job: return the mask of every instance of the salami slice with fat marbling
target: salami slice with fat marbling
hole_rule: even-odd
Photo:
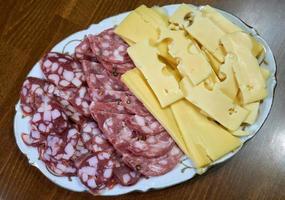
[[[85,79],[80,62],[76,61],[75,59],[70,56],[63,54],[52,52],[48,52],[41,61],[41,68],[47,80],[56,85],[57,87],[62,88],[80,88],[80,86],[84,83]]]
[[[112,28],[104,31],[99,34],[94,36],[90,35],[88,37],[92,51],[97,57],[107,62],[120,64],[125,63],[130,61],[130,57],[128,56],[127,51],[128,45],[118,36],[114,33],[114,29]]]
[[[111,154],[108,152],[103,151],[95,153],[94,153],[83,161],[78,169],[78,173],[77,174],[83,184],[93,192],[97,193],[101,189],[105,188],[108,183],[112,178],[113,174],[114,163],[111,158]]]
[[[125,151],[130,151],[134,154],[143,156],[148,157],[156,157],[161,156],[168,152],[172,147],[174,143],[170,136],[165,132],[161,132],[160,134],[152,135],[143,134],[135,131],[128,127],[123,120],[127,117],[125,114],[118,114],[103,112],[96,112],[95,116],[104,134],[113,145],[116,149],[120,148],[120,150],[123,154]]]

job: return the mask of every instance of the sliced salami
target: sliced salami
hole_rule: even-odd
[[[130,114],[126,108],[122,105],[121,101],[113,102],[99,102],[99,101],[97,102],[92,104],[90,107],[94,113],[102,111],[106,112],[122,114]]]
[[[115,76],[119,76],[134,68],[135,66],[132,61],[127,62],[125,63],[119,64],[103,61],[105,60],[100,60],[100,62],[104,67],[107,70],[112,74]]]
[[[85,78],[82,69],[81,64],[70,56],[63,54],[52,52],[48,53],[47,53],[45,57],[41,60],[41,68],[47,80],[55,85],[60,88],[80,88],[85,80]]]
[[[90,89],[89,87],[88,91],[92,100],[95,102],[99,101],[106,102],[116,102],[121,100],[122,96],[130,95],[132,94],[128,91],[118,91],[112,90],[94,89]]]
[[[87,87],[83,86],[80,87],[80,88],[74,91],[71,95],[68,100],[71,104],[77,111],[78,112],[86,117],[90,117],[90,113],[89,106],[91,102],[91,99],[87,90]]]
[[[174,142],[167,132],[164,131],[156,135],[150,136],[137,135],[137,140],[134,140],[130,145],[128,149],[135,155],[148,157],[149,158],[161,156],[165,154],[171,149],[174,144]]]
[[[75,109],[73,105],[67,100],[62,98],[61,96],[57,96],[57,100],[65,111],[65,112],[69,119],[70,119],[77,124],[79,124],[85,121],[86,119],[86,118],[83,114],[78,112],[77,109]]]
[[[90,150],[88,153],[84,154],[79,157],[76,157],[76,159],[73,159],[74,163],[74,166],[78,169],[79,169],[83,162],[89,157],[94,153],[91,153]]]
[[[53,92],[55,99],[61,106],[64,110],[66,115],[73,121],[78,124],[79,124],[87,119],[86,118],[87,115],[88,116],[89,110],[88,107],[86,112],[85,110],[85,114],[86,116],[84,116],[84,112],[82,107],[81,109],[82,104],[81,106],[77,106],[77,109],[75,105],[76,105],[76,95],[79,96],[79,92],[78,94],[79,89],[77,88],[72,88],[68,90],[59,89],[57,88],[52,84],[50,84],[50,86],[46,89],[50,92],[54,91]],[[83,99],[89,103],[89,95],[87,92],[83,98]],[[73,104],[71,103],[72,101],[73,103]],[[78,111],[79,109],[80,111],[80,112]]]
[[[118,36],[114,33],[114,29],[112,28],[106,30],[95,36],[89,35],[88,37],[92,51],[97,57],[107,62],[120,64],[129,62],[130,61],[130,57],[128,56],[127,51],[128,45]]]
[[[41,102],[38,101],[38,96],[43,96],[45,92],[44,89],[43,89],[46,83],[46,81],[38,78],[32,77],[28,77],[24,82],[21,90],[20,99],[20,103],[22,111],[24,115],[31,115],[34,113]]]
[[[76,147],[80,137],[78,130],[75,128],[70,128],[66,133],[66,134],[64,138],[64,143],[59,151],[54,157],[57,160],[70,160],[74,155],[76,151]]]
[[[94,154],[86,158],[82,163],[78,170],[78,176],[83,184],[93,192],[97,193],[101,189],[105,188],[108,183],[112,178],[113,173],[114,163],[111,158],[111,154],[108,152],[102,151],[100,152],[94,153]]]
[[[41,135],[38,139],[36,138],[31,137],[32,134],[22,133],[21,137],[23,141],[26,145],[31,146],[37,147],[43,143],[44,141],[45,140],[41,139]]]
[[[85,60],[96,61],[96,60],[95,56],[90,47],[90,43],[89,42],[88,37],[85,37],[81,43],[75,48],[75,57],[79,60]]]
[[[152,135],[143,134],[135,131],[130,128],[131,127],[126,126],[125,122],[123,121],[127,116],[123,114],[118,114],[103,112],[97,112],[95,116],[99,124],[102,128],[101,129],[104,133],[104,134],[113,145],[116,149],[120,149],[121,152],[124,153],[124,151],[131,151],[133,154],[148,157],[156,157],[161,156],[168,152],[172,147],[174,143],[170,136],[165,132],[161,132],[160,134]]]
[[[46,166],[48,170],[52,173],[57,176],[66,176],[70,177],[71,176],[75,176],[77,173],[77,169],[74,165],[73,161],[67,160],[56,160],[58,161],[46,162]]]
[[[83,62],[82,60],[82,64],[87,83],[90,88],[96,89],[115,90],[127,90],[127,87],[119,80],[110,76],[106,70],[105,70],[101,64],[84,60]]]
[[[75,166],[80,166],[75,164],[78,163],[80,159],[90,153],[90,152],[85,146],[81,138],[80,136],[78,139],[78,141],[75,147],[75,151],[72,157],[73,162],[74,160]]]
[[[69,125],[68,119],[66,115],[59,104],[49,98],[45,98],[45,99],[37,109],[37,110],[33,115],[31,120],[30,123],[33,129],[38,131],[41,135],[45,135],[46,136],[52,133],[56,134],[60,134],[64,133],[67,129]]]
[[[91,80],[87,80],[90,78],[90,75],[95,74],[106,74],[106,71],[103,66],[99,63],[95,61],[83,60],[81,60],[82,67],[84,74],[85,74],[87,83]],[[93,81],[92,79],[91,81]],[[92,85],[91,83],[90,85]]]
[[[178,148],[175,144],[170,151],[166,154],[162,156],[154,158],[148,158],[141,156],[133,156],[132,154],[126,153],[123,154],[123,161],[129,165],[133,168],[137,170],[144,175],[148,177],[151,176],[159,176],[164,174],[172,170],[177,164],[180,160],[180,159],[183,154],[179,148]]]
[[[90,121],[83,123],[81,129],[81,137],[87,149],[95,153],[101,151],[113,152],[114,150],[112,146],[107,140],[100,130],[97,125],[94,121]]]
[[[46,141],[46,145],[42,146],[39,147],[39,151],[40,159],[46,162],[52,162],[56,160],[58,160],[54,158],[61,152],[64,147],[65,147],[66,143],[62,137],[61,136],[53,135],[48,135]]]
[[[40,155],[40,159],[44,161],[48,169],[54,174],[58,176],[72,176],[76,174],[76,168],[73,161],[71,159],[74,155],[76,151],[76,147],[78,142],[79,136],[78,131],[74,128],[70,128],[66,133],[65,135],[48,135],[46,141],[47,141],[46,145],[40,146],[39,145],[38,150]]]
[[[131,95],[126,95],[121,97],[121,102],[122,104],[130,113],[135,114],[142,116],[147,116],[152,115],[149,112],[143,105],[135,96]]]
[[[126,120],[126,124],[132,129],[145,135],[154,135],[165,131],[165,130],[161,124],[151,115],[147,116],[133,115],[129,116],[124,120]],[[168,135],[167,133],[166,135]]]
[[[57,88],[54,90],[54,94],[57,98],[57,100],[61,103],[63,107],[67,108],[71,113],[73,113],[77,112],[80,116],[82,115],[88,118],[90,116],[89,105],[91,101],[89,94],[87,90],[87,87],[83,86],[79,87],[81,88],[69,88],[61,89]]]
[[[133,184],[137,183],[141,176],[141,175],[139,172],[135,171],[129,167],[124,164],[121,159],[121,157],[117,157],[115,163],[114,171],[114,175],[120,184],[126,186],[135,185]]]

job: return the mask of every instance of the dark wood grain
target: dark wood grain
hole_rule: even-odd
[[[164,5],[184,1],[154,0],[47,0],[2,0],[0,4],[0,199],[10,200],[15,199],[81,199],[94,198],[90,194],[70,192],[57,186],[51,182],[35,168],[28,164],[26,157],[18,149],[14,138],[13,127],[14,107],[18,99],[20,87],[28,72],[44,53],[65,37],[105,18],[122,12],[134,9],[141,4],[152,5]],[[265,199],[285,199],[285,55],[285,1],[277,0],[249,0],[239,1],[235,0],[207,1],[185,1],[186,3],[201,4],[209,4],[228,11],[238,16],[256,28],[267,41],[273,50],[278,66],[277,77],[278,81],[272,110],[266,122],[255,138],[245,144],[243,149],[235,156],[227,162],[210,169],[205,175],[199,176],[187,182],[170,188],[144,193],[133,193],[117,197],[110,197],[110,199],[134,199],[138,200],[179,199],[195,200],[214,199],[220,200],[227,199]],[[96,199],[107,199],[104,197],[96,197]]]

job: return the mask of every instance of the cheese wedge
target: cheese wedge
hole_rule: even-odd
[[[160,104],[152,90],[144,78],[142,73],[136,68],[129,71],[122,75],[121,79],[127,86],[130,90],[144,105],[151,113],[161,124],[167,131],[175,141],[176,143],[181,149],[185,154],[189,156],[188,150],[185,143],[180,131],[176,123],[175,119],[171,110],[170,107],[162,108]]]
[[[238,91],[238,87],[237,83],[235,79],[233,68],[236,62],[237,62],[237,58],[236,56],[232,54],[228,54],[225,59],[225,63],[222,65],[221,65],[219,73],[219,77],[223,77],[222,81],[216,84],[215,87],[215,88],[220,90],[229,97],[233,100],[235,99]]]
[[[198,41],[220,62],[224,62],[224,56],[225,56],[222,48],[220,44],[220,40],[225,33],[216,25],[209,19],[205,17],[197,15],[198,16],[195,16],[194,20],[191,26],[187,27],[186,30],[190,35]]]
[[[226,33],[230,33],[239,32],[243,31],[240,27],[233,23],[225,17],[214,8],[208,5],[205,5],[201,10],[202,14],[210,19],[221,29]],[[257,41],[254,37],[250,36],[249,36],[253,45],[251,49],[254,56],[259,56],[263,50],[263,48],[262,44]]]
[[[234,33],[232,34],[228,34],[221,39],[221,41],[227,52],[227,53],[231,53],[237,56],[237,62],[233,66],[234,73],[240,90],[243,104],[246,104],[258,101],[264,99],[267,95],[266,84],[261,72],[257,59],[251,54],[249,47],[250,43],[248,39],[244,34],[238,33]],[[244,40],[249,42],[245,46],[245,42],[241,43],[235,39],[237,34],[241,36]]]
[[[168,47],[170,55],[178,60],[178,65],[177,67],[182,76],[187,76],[191,80],[194,85],[198,84],[207,78],[211,73],[211,67],[204,56],[201,51],[190,39],[186,37],[184,31],[175,31],[167,29],[161,29],[160,36],[159,40],[161,41],[170,40]]]
[[[188,147],[190,159],[191,158],[197,168],[205,167],[214,161],[226,154],[236,149],[241,145],[241,141],[237,138],[231,135],[230,133],[214,122],[207,119],[204,115],[200,114],[198,110],[189,102],[185,100],[181,100],[171,105],[171,108],[181,132],[185,142]]]
[[[215,90],[211,91],[201,86],[193,86],[187,78],[183,78],[181,82],[181,87],[183,90],[186,99],[209,115],[213,119],[229,130],[233,131],[238,129],[247,116],[249,112],[245,109],[234,103],[234,101],[219,90]]]
[[[169,105],[182,98],[183,94],[179,87],[179,85],[175,77],[168,73],[167,74],[167,69],[166,65],[159,60],[158,55],[158,50],[150,44],[148,40],[143,40],[128,48],[128,53],[132,60],[135,64],[137,68],[141,71],[152,89],[159,101],[161,106],[165,107]]]
[[[260,104],[259,102],[255,102],[253,103],[247,104],[243,106],[246,109],[250,112],[246,119],[245,118],[244,123],[250,124],[254,124],[256,121],[258,114]]]

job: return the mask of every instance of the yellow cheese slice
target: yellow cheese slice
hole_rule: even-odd
[[[242,130],[239,130],[241,129],[237,130],[233,132],[232,131],[232,135],[239,137],[246,136],[250,134],[246,131]]]
[[[252,41],[252,45],[253,43],[252,48],[252,52],[255,57],[260,57],[263,52],[264,54],[264,46],[253,37],[251,35],[250,37]]]
[[[268,79],[270,75],[270,71],[264,67],[262,66],[261,65],[260,70],[261,72],[264,79],[264,80],[268,80]]]
[[[185,95],[186,99],[196,106],[200,109],[207,113],[211,118],[218,122],[226,128],[232,131],[238,129],[243,121],[244,121],[248,114],[247,110],[234,103],[234,101],[219,90],[215,90],[211,91],[201,86],[193,86],[187,78],[183,78],[181,82],[181,86]]]
[[[123,37],[120,37],[130,46],[131,46],[135,44],[135,42],[133,42],[133,41]]]
[[[162,26],[163,27],[167,27],[168,23],[163,17],[152,9],[145,6],[146,5],[142,5],[140,6],[133,11],[137,13],[143,18],[141,19],[143,19],[147,22],[153,25],[154,27],[158,28]]]
[[[241,92],[241,97],[243,104],[246,104],[258,101],[264,99],[267,95],[266,84],[261,72],[257,59],[253,56],[248,46],[243,45],[246,43],[241,43],[236,40],[236,36],[237,32],[233,34],[228,34],[223,37],[221,41],[227,52],[227,53],[231,53],[237,56],[237,62],[233,66],[233,68],[238,85]],[[243,37],[245,42],[247,41],[246,37]]]
[[[143,40],[128,48],[128,53],[132,60],[135,64],[137,68],[141,71],[152,89],[157,97],[162,107],[165,107],[169,105],[182,98],[183,94],[179,87],[179,85],[175,77],[168,73],[167,74],[167,69],[165,64],[160,61],[158,57],[158,52],[156,48],[151,45],[148,40]]]
[[[204,52],[207,57],[210,64],[212,68],[216,74],[219,74],[219,72],[221,64],[208,50],[203,47],[202,46],[202,51]]]
[[[235,47],[236,46],[248,49],[250,51],[252,49],[253,45],[251,38],[247,33],[241,32],[235,32],[233,33],[227,34],[222,38],[220,39],[223,40],[225,43],[228,39],[229,41],[229,42],[222,45],[225,45],[226,50],[233,50]]]
[[[178,65],[177,67],[182,76],[187,76],[195,85],[206,79],[211,73],[211,67],[204,56],[201,51],[190,39],[186,37],[184,31],[175,31],[167,29],[161,29],[160,36],[159,40],[163,41],[166,40],[170,40],[168,47],[170,55],[178,60]]]
[[[176,10],[173,15],[169,17],[169,22],[173,24],[182,28],[189,26],[191,22],[193,16],[200,12],[192,5],[181,4]]]
[[[214,71],[212,71],[209,77],[199,84],[199,85],[203,86],[209,90],[213,90],[216,84],[220,82],[219,78],[217,76]]]
[[[159,15],[160,15],[161,18],[166,22],[168,22],[168,15],[165,9],[161,7],[157,6],[153,6],[151,9],[157,13]]]
[[[242,30],[240,27],[233,23],[225,17],[214,8],[208,5],[206,6],[204,6],[201,10],[202,14],[210,19],[221,29],[226,33],[228,33],[241,32]],[[257,41],[254,37],[250,36],[249,36],[253,45],[252,46],[252,52],[254,56],[258,57],[263,50],[263,48],[262,44]]]
[[[159,103],[155,95],[145,80],[141,72],[136,68],[135,68],[123,74],[121,79],[127,86],[134,95],[138,98],[157,120],[158,120],[171,136],[184,153],[189,156],[188,150],[183,139],[180,131],[176,123],[175,119],[171,110],[170,107],[162,108]]]
[[[172,110],[185,142],[187,146],[189,151],[189,155],[191,159],[194,163],[196,167],[200,168],[210,164],[211,162],[216,160],[226,154],[234,150],[239,147],[241,143],[239,139],[231,135],[230,133],[214,122],[209,120],[198,111],[191,103],[185,100],[181,100],[171,105]]]
[[[205,58],[193,44],[189,49],[190,52],[181,52],[181,53],[178,58],[180,59],[179,63],[177,67],[180,72],[182,76],[186,76],[190,79],[192,83],[196,85],[198,84],[209,77],[211,73],[211,67]]]
[[[135,12],[131,12],[115,29],[115,33],[122,37],[124,39],[126,39],[132,41],[136,43],[143,40],[147,38],[151,40],[156,41],[158,37],[158,32],[155,27],[151,24],[142,19],[141,15]]]
[[[227,19],[214,8],[208,5],[202,7],[201,11],[203,15],[207,17],[212,20],[215,24],[221,28],[224,32],[229,33],[240,31],[242,30],[241,28],[234,24],[230,21]]]
[[[118,26],[115,30],[115,33],[122,37],[122,38],[126,42],[131,46],[138,42],[139,42],[145,39],[149,39],[152,44],[156,46],[158,50],[160,55],[166,59],[167,61],[173,65],[177,65],[175,59],[169,55],[168,50],[168,46],[167,42],[163,42],[157,43],[158,35],[160,29],[168,27],[168,17],[158,12],[158,8],[154,9],[149,8],[143,5],[136,9],[125,18]]]
[[[164,40],[165,41],[162,41],[158,43],[155,44],[155,45],[157,48],[159,52],[159,55],[163,57],[163,58],[167,60],[171,66],[176,66],[177,64],[176,60],[169,54],[168,49],[168,41]]]
[[[202,16],[196,15],[198,16],[195,16],[194,20],[191,26],[187,27],[186,30],[189,34],[205,47],[209,52],[215,56],[219,62],[224,62],[224,53],[222,48],[220,44],[220,39],[225,33],[216,25],[208,18]]]
[[[233,68],[237,60],[236,56],[232,54],[228,54],[225,59],[225,63],[222,65],[221,65],[219,73],[223,78],[223,80],[215,85],[215,88],[220,90],[229,97],[233,100],[235,99],[238,91],[238,86],[234,75]]]
[[[255,102],[253,103],[247,104],[243,106],[246,109],[250,112],[246,119],[245,118],[244,123],[251,124],[255,123],[255,122],[257,118],[260,104],[259,102]]]
[[[215,85],[215,84],[220,82],[219,78],[213,69],[212,67],[211,72],[208,78],[206,79],[201,83],[199,84],[202,85],[206,88],[210,90],[214,90],[213,89]],[[210,63],[209,59],[204,50],[201,50],[201,52],[207,61]]]

